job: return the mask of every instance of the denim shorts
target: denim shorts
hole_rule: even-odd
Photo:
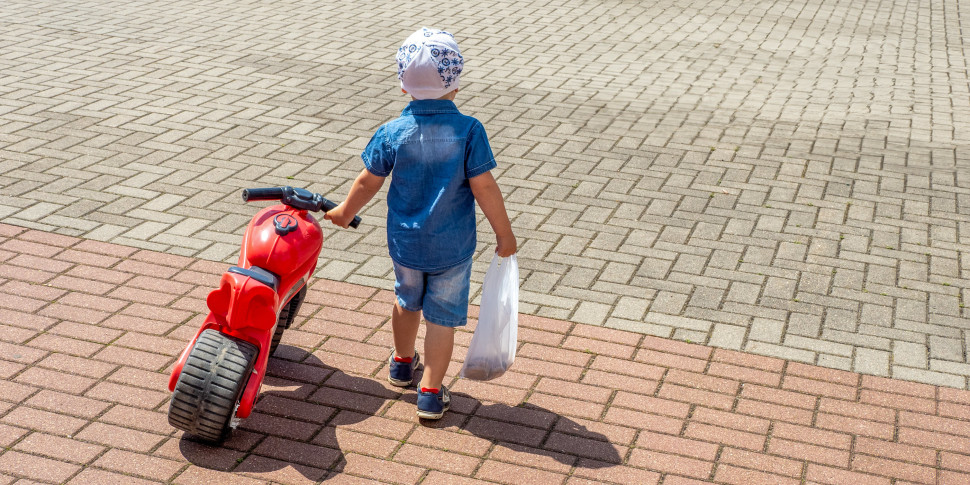
[[[439,271],[427,272],[411,269],[394,262],[395,282],[395,292],[399,306],[409,311],[422,311],[427,322],[446,327],[464,326],[467,322],[470,280],[472,264],[472,257],[454,267]]]

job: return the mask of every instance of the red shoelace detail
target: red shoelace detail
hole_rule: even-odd
[[[437,388],[428,388],[422,387],[421,390],[422,393],[426,393],[430,392],[431,393],[437,394],[439,393],[439,389]]]
[[[411,357],[406,358],[397,356],[395,356],[394,359],[395,362],[410,363],[412,362],[413,358]]]

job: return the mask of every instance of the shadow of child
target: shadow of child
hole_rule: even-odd
[[[452,408],[441,421],[419,420],[414,413],[415,388],[403,389],[391,386],[380,378],[346,373],[321,361],[320,357],[330,360],[327,353],[311,354],[298,348],[281,345],[275,358],[271,359],[261,396],[253,412],[221,447],[208,446],[183,435],[179,450],[189,462],[203,468],[240,474],[280,474],[315,481],[324,481],[373,461],[392,459],[404,443],[410,443],[422,429],[421,445],[458,452],[470,456],[512,461],[518,456],[530,461],[556,462],[567,467],[601,468],[621,464],[623,457],[605,435],[590,430],[581,424],[543,408],[526,403],[515,406],[483,402],[459,392],[452,393]]]

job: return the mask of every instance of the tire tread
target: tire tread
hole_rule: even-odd
[[[245,386],[259,350],[251,344],[210,329],[202,333],[186,360],[172,396],[168,416],[171,425],[205,441],[220,442],[228,435],[230,421],[235,410],[235,406]]]

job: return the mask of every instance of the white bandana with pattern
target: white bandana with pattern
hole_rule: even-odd
[[[445,31],[423,28],[408,36],[397,52],[398,74],[402,88],[417,99],[436,99],[459,87],[458,86],[463,66],[463,59],[453,35]]]

